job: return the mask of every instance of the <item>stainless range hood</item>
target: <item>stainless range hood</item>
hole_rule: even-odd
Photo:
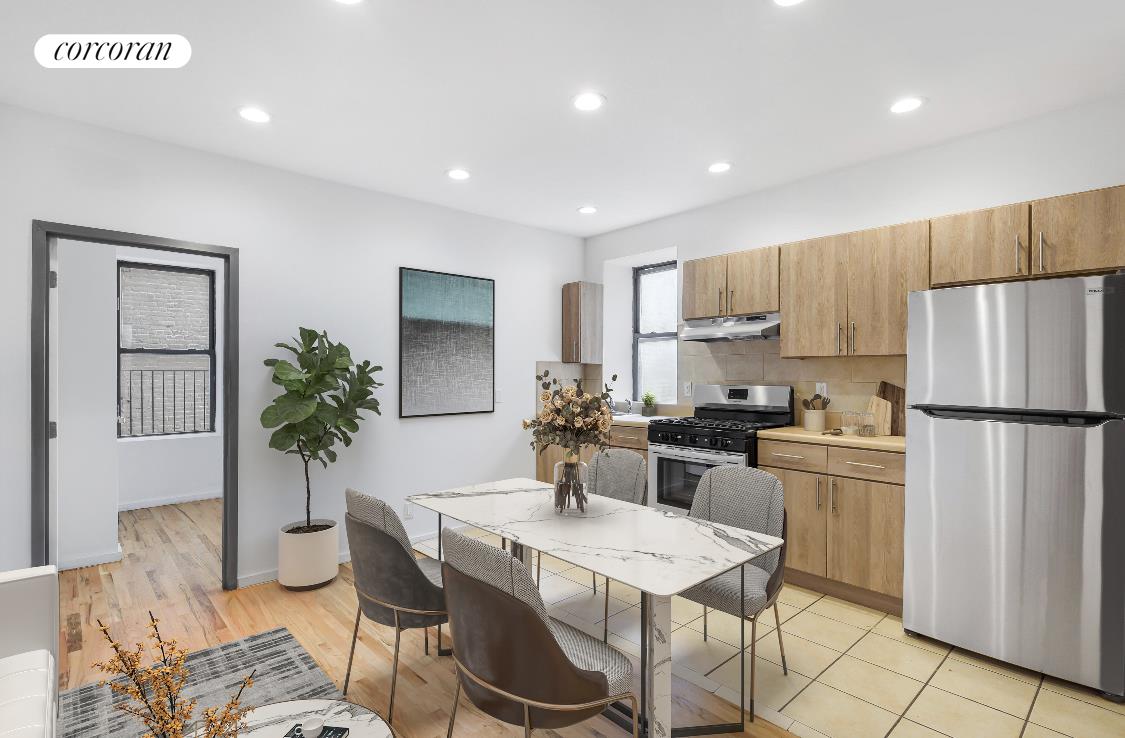
[[[780,337],[780,313],[768,313],[759,315],[690,320],[686,321],[679,335],[682,340],[710,342],[740,340],[771,339]]]

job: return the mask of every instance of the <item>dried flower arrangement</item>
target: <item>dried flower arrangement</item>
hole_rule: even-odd
[[[108,685],[114,693],[126,695],[130,699],[115,706],[119,710],[140,719],[148,730],[143,738],[182,738],[192,735],[202,738],[233,738],[246,727],[245,718],[250,709],[241,706],[241,697],[244,690],[253,684],[254,671],[245,678],[238,690],[222,708],[205,708],[202,720],[193,725],[191,721],[197,700],[180,697],[190,672],[185,665],[187,652],[178,646],[175,639],[166,639],[161,636],[156,618],[149,612],[149,645],[138,642],[135,650],[130,650],[112,638],[108,627],[98,620],[99,628],[113,650],[114,656],[108,661],[94,664],[95,668],[112,677],[124,677],[124,680],[102,680],[101,685]],[[152,663],[146,667],[141,664],[147,652]]]
[[[561,510],[568,506],[572,496],[581,512],[585,510],[586,496],[578,471],[579,455],[583,446],[595,446],[599,451],[608,446],[612,415],[610,407],[611,387],[606,383],[602,392],[593,394],[584,391],[580,380],[573,384],[563,384],[546,370],[535,378],[543,390],[539,398],[543,405],[535,418],[523,421],[523,427],[532,431],[531,447],[543,452],[548,446],[557,445],[567,450],[562,476],[556,480],[556,508]],[[613,375],[611,380],[616,381],[618,375]]]

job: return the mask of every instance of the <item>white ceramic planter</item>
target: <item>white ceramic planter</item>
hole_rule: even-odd
[[[312,533],[292,533],[288,531],[305,525],[304,520],[288,524],[282,527],[279,533],[279,584],[290,589],[313,589],[330,583],[337,575],[339,567],[339,527],[335,520],[324,519],[313,519],[313,524],[326,524],[332,527]]]

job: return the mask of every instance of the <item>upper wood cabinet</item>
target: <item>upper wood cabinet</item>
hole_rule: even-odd
[[[848,320],[846,341],[848,355],[862,356],[906,354],[907,296],[910,291],[927,289],[929,285],[928,245],[929,227],[927,220],[910,223],[855,232],[848,235],[847,270],[848,275],[847,306]]]
[[[683,283],[682,302],[683,316],[685,320],[701,318],[716,317],[722,315],[725,301],[727,264],[727,255],[722,255],[683,262]]]
[[[572,282],[564,285],[562,289],[562,361],[566,363],[590,363],[594,364],[602,362],[602,316],[603,288],[600,284],[585,282]]]
[[[1051,276],[1065,273],[1103,271],[1125,266],[1125,186],[1110,188],[1034,201],[1031,205],[1031,225],[1030,272],[1035,276]]]
[[[832,236],[781,246],[780,262],[780,306],[782,314],[781,355],[789,357],[834,356],[845,354],[844,332],[847,319],[847,305],[848,275],[847,266],[848,244],[847,236]]]
[[[947,216],[931,220],[931,279],[933,286],[986,281],[1027,278],[1030,273],[1030,202]]]
[[[779,279],[779,249],[775,246],[687,261],[683,264],[683,286],[682,301],[684,320],[774,312],[779,309],[778,283]]]

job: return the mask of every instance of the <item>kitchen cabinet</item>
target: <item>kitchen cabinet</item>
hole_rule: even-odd
[[[904,529],[904,454],[887,451],[762,439],[758,440],[758,458],[762,469],[779,477],[784,487],[788,526],[786,571],[794,583],[869,606],[893,609],[901,607],[903,573]]]
[[[588,282],[572,282],[564,285],[562,289],[562,361],[566,363],[584,363],[597,364],[602,362],[602,315],[603,293],[602,285]]]
[[[1051,276],[1068,273],[1106,271],[1125,266],[1125,186],[1108,188],[1031,202],[1031,226],[1030,273],[1035,276]]]
[[[902,598],[903,565],[904,486],[833,476],[829,478],[827,541],[827,578],[897,598]]]
[[[562,446],[553,445],[540,452],[539,448],[535,450],[536,458],[536,479],[541,482],[552,483],[554,478],[554,467],[556,463],[565,459],[566,451]],[[583,447],[579,457],[580,461],[588,463],[593,456],[594,450],[590,447]]]
[[[682,302],[684,320],[776,312],[779,308],[779,246],[761,248],[684,262]]]
[[[787,357],[901,355],[906,353],[906,300],[910,291],[929,287],[928,245],[929,229],[927,220],[795,243],[781,248],[781,308],[783,321],[781,355]]]
[[[727,266],[727,256],[719,256],[687,261],[683,264],[683,279],[682,302],[683,316],[685,320],[716,317],[724,314]]]
[[[774,312],[779,311],[779,267],[780,249],[776,245],[729,254],[727,258],[727,292],[726,315],[747,315]]]
[[[828,477],[824,475],[772,467],[762,466],[763,470],[772,473],[780,479],[784,487],[787,518],[787,552],[786,567],[822,577],[827,576],[827,517],[826,512]]]
[[[847,265],[848,241],[846,236],[831,236],[787,245],[780,248],[780,308],[782,315],[781,356],[788,357],[835,356],[845,354],[844,330],[847,320],[848,279]]]
[[[648,457],[647,442],[647,427],[616,425],[612,425],[610,431],[610,448],[626,448],[641,455],[647,461]],[[553,481],[553,473],[554,465],[565,458],[565,450],[560,446],[551,445],[542,454],[536,449],[536,480],[549,483]],[[591,447],[584,447],[579,457],[581,461],[589,463],[596,451]]]
[[[931,219],[931,282],[933,286],[1027,278],[1030,274],[1031,241],[1030,234],[1031,203],[1016,204]]]

